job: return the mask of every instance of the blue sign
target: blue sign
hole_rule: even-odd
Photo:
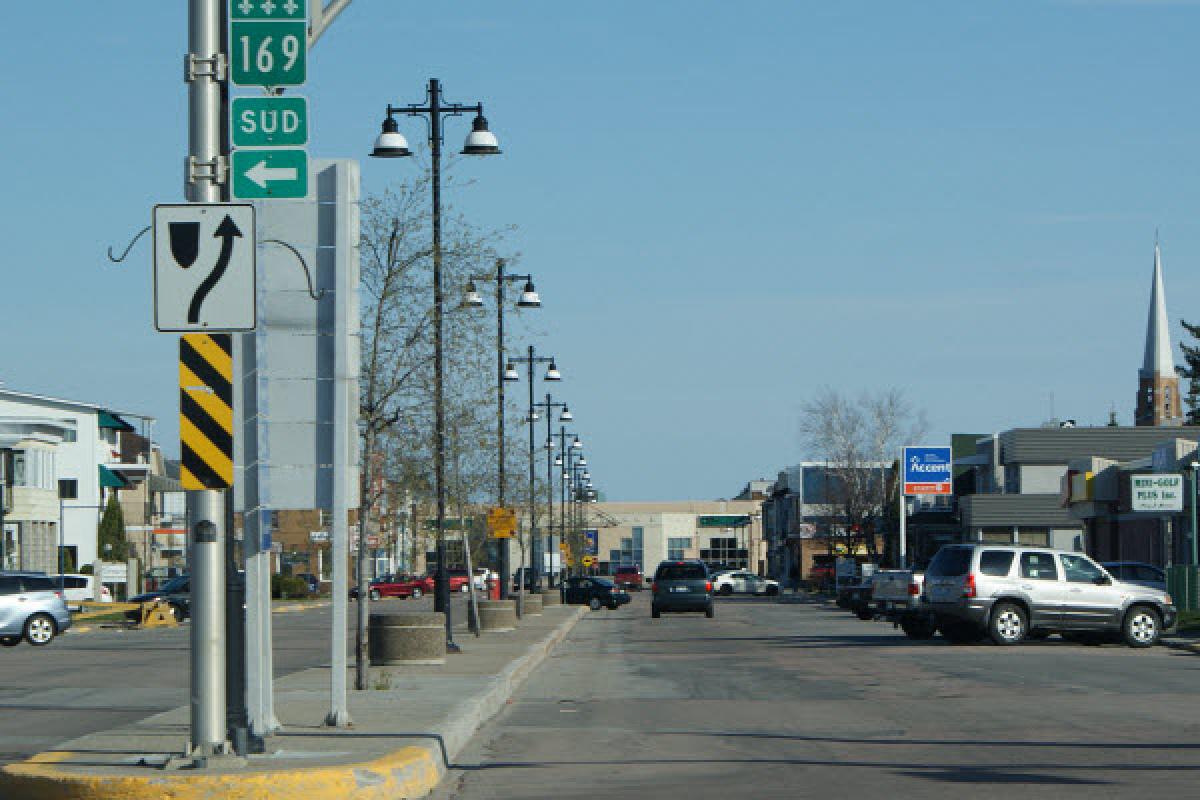
[[[598,530],[584,530],[585,544],[585,551],[584,555],[598,556]]]
[[[903,494],[908,495],[948,495],[952,493],[952,456],[950,447],[929,447],[916,446],[903,448]]]

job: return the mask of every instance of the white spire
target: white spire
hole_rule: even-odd
[[[1148,317],[1144,362],[1140,373],[1147,378],[1157,375],[1174,377],[1175,373],[1172,349],[1162,276],[1160,252],[1156,235],[1153,276],[1152,293]]]

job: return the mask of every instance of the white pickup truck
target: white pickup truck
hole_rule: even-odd
[[[914,639],[928,639],[933,637],[937,631],[936,621],[929,606],[922,600],[924,579],[923,572],[911,570],[882,570],[873,577],[871,603],[875,616],[889,621],[901,628],[908,637]]]

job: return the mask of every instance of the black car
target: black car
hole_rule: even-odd
[[[617,587],[608,579],[596,577],[575,576],[567,579],[563,586],[563,597],[566,604],[588,605],[592,610],[598,610],[603,606],[615,611],[619,606],[630,602],[630,595]]]
[[[181,622],[190,616],[190,576],[182,575],[171,579],[162,585],[159,589],[134,596],[128,601],[135,603],[162,599],[167,601],[177,621]],[[140,614],[136,611],[128,611],[125,616],[130,619],[136,621]]]
[[[652,618],[659,618],[662,612],[704,612],[708,618],[714,617],[712,586],[707,569],[702,561],[684,561],[661,562],[657,567],[652,585]]]

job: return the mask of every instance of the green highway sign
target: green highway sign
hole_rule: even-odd
[[[238,149],[232,153],[232,181],[233,197],[244,200],[274,198],[305,198],[308,193],[308,153],[302,149]]]
[[[233,83],[239,86],[296,86],[304,83],[306,79],[307,45],[307,23],[303,21],[269,21],[247,20],[231,22],[231,72]]]
[[[304,20],[307,16],[307,0],[230,0],[230,18],[236,20],[242,19],[251,20]]]
[[[308,141],[307,98],[299,96],[273,96],[269,97],[237,97],[232,100],[231,127],[232,144],[236,147],[303,147]]]

